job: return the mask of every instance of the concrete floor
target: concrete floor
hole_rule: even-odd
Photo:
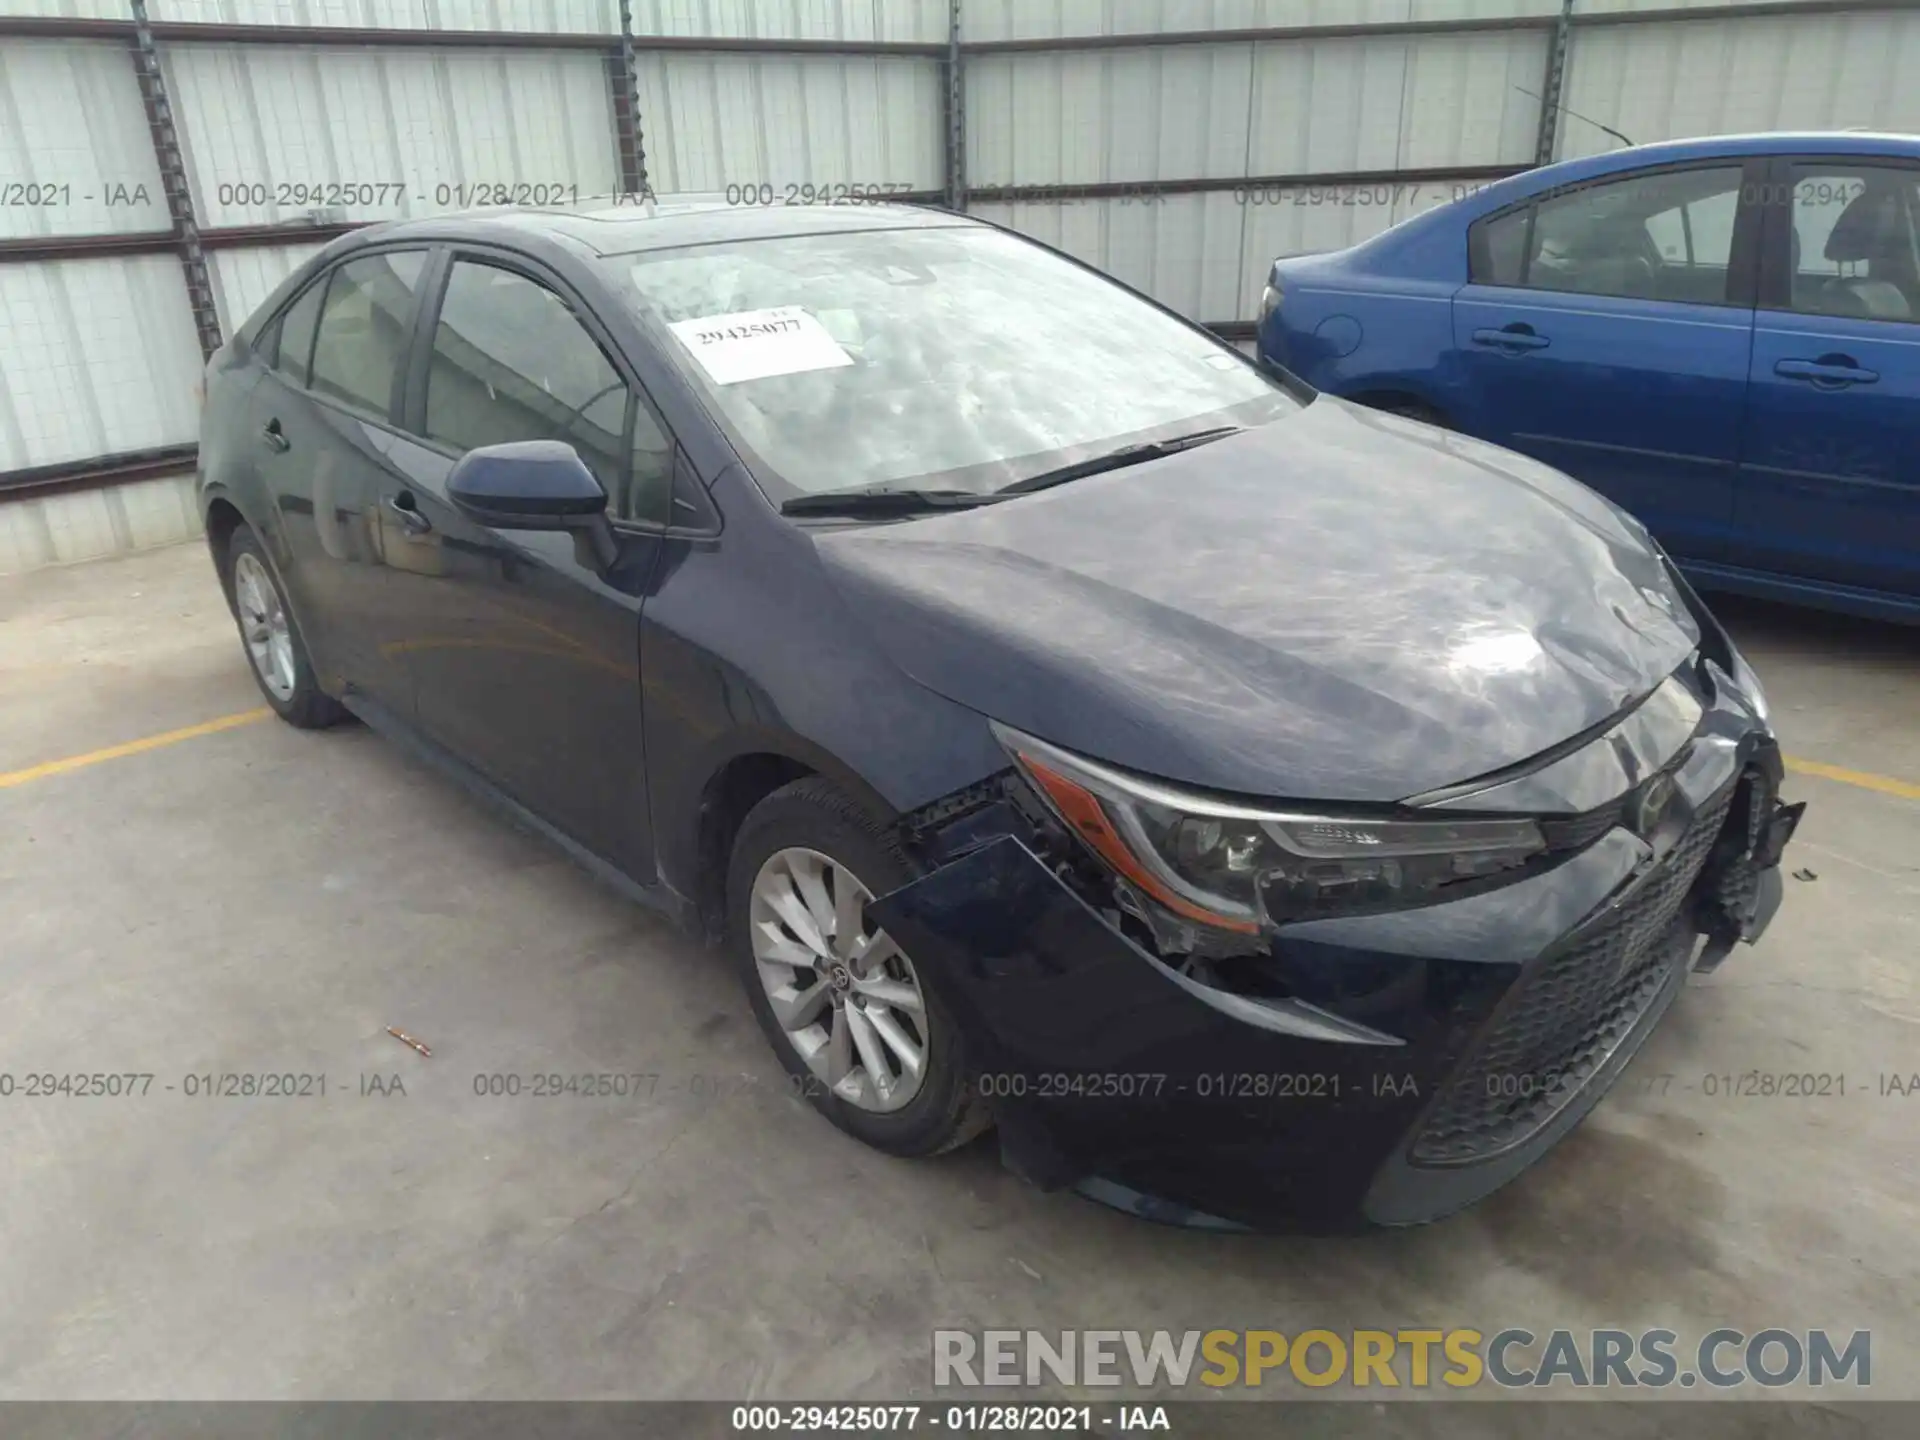
[[[1502,1327],[1871,1328],[1876,1397],[1920,1397],[1920,1098],[1876,1094],[1876,1075],[1920,1071],[1920,802],[1825,778],[1792,777],[1789,794],[1811,800],[1783,913],[1764,943],[1691,987],[1616,1093],[1544,1163],[1476,1211],[1424,1230],[1338,1241],[1208,1236],[1160,1229],[1012,1179],[987,1146],[913,1165],[870,1154],[778,1091],[775,1066],[728,971],[362,728],[309,735],[266,721],[0,788],[0,1072],[152,1072],[145,1098],[0,1100],[0,1397],[906,1397],[927,1391],[933,1327]],[[0,581],[0,775],[258,705],[203,551],[196,545]],[[1794,755],[1881,776],[1920,778],[1920,632],[1730,603]],[[649,1102],[478,1098],[476,1074],[551,1070],[656,1072],[662,1090]],[[327,1099],[192,1099],[162,1086],[225,1071],[326,1072]],[[1845,1073],[1846,1099],[1708,1098],[1699,1077],[1746,1070]],[[360,1075],[400,1076],[405,1096],[360,1096]],[[392,1023],[429,1042],[424,1060],[383,1032]]]

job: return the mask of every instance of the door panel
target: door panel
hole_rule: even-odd
[[[283,574],[316,669],[327,689],[363,691],[391,708],[411,709],[411,692],[402,666],[385,648],[395,636],[376,514],[385,464],[380,449],[392,438],[371,425],[319,403],[270,372],[256,388],[249,405],[248,441],[257,451],[257,471],[277,513],[288,552]]]
[[[423,444],[402,440],[396,457],[410,481],[400,497],[428,527],[406,542],[412,564],[391,566],[395,613],[404,631],[397,646],[411,677],[420,729],[527,808],[643,884],[654,878],[644,761],[639,660],[640,586],[628,593],[609,584],[577,557],[569,534],[495,531],[464,518],[445,497],[445,481],[454,459]],[[623,537],[623,572],[646,568],[637,552],[658,544],[647,537]]]
[[[377,252],[345,262],[303,294],[280,318],[273,339],[274,368],[257,387],[248,406],[248,443],[256,447],[259,470],[285,533],[289,559],[285,576],[317,667],[327,688],[364,693],[403,716],[412,713],[412,694],[404,665],[390,650],[395,631],[380,518],[382,501],[402,483],[390,460],[396,438],[389,424],[397,397],[427,252],[415,249]]]
[[[1769,304],[1757,317],[1743,455],[1736,502],[1737,564],[1848,585],[1920,596],[1920,169],[1855,161],[1799,161],[1784,169],[1776,191],[1788,200],[1769,216]]]
[[[398,606],[409,632],[403,644],[423,731],[543,819],[643,884],[654,878],[642,730],[639,615],[644,577],[661,543],[656,535],[622,533],[620,564],[603,577],[564,533],[494,530],[464,517],[447,498],[445,481],[460,454],[479,446],[531,439],[559,439],[571,444],[609,493],[611,513],[620,521],[664,521],[672,445],[653,413],[569,304],[547,285],[506,266],[458,256],[449,267],[409,406],[421,438],[403,440],[399,463],[407,478],[395,524],[412,529],[409,566],[391,566]],[[642,513],[658,497],[659,515]]]
[[[1630,509],[1677,553],[1706,559],[1721,553],[1733,521],[1733,479],[1738,459],[1752,336],[1750,232],[1758,209],[1744,199],[1748,172],[1738,164],[1644,172],[1618,177],[1491,217],[1476,227],[1472,281],[1454,297],[1454,339],[1467,401],[1461,412],[1466,429],[1563,469]]]

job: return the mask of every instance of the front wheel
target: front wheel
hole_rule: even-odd
[[[243,524],[235,530],[229,542],[227,571],[230,600],[253,675],[270,707],[285,721],[303,729],[325,728],[346,718],[344,707],[320,690],[309,658],[285,596],[252,529]]]
[[[972,1087],[962,1038],[938,992],[905,952],[863,914],[867,902],[915,879],[914,870],[891,836],[829,782],[809,777],[774,792],[749,812],[734,846],[728,876],[728,946],[742,975],[757,1020],[794,1082],[833,1124],[881,1151],[907,1157],[934,1155],[956,1147],[987,1128],[988,1114]]]

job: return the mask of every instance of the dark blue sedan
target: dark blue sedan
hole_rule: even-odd
[[[1261,307],[1259,350],[1324,391],[1432,421],[1536,456],[1607,494],[1642,519],[1698,584],[1889,618],[1920,620],[1920,136],[1826,133],[1721,137],[1632,148],[1528,172],[1408,221],[1345,252],[1277,260]]]
[[[1161,1216],[1217,1225],[1413,1223],[1465,1206],[1527,1167],[1599,1100],[1692,974],[1760,935],[1781,899],[1780,853],[1800,814],[1777,798],[1783,765],[1759,684],[1728,637],[1636,521],[1538,462],[1312,392],[1083,266],[992,226],[904,207],[651,205],[498,212],[374,227],[337,240],[285,284],[211,360],[199,456],[210,553],[263,697],[285,721],[317,730],[353,714],[406,743],[615,885],[724,947],[791,1087],[843,1130],[895,1156],[938,1154],[993,1124],[1016,1171]]]

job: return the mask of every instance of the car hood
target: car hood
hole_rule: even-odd
[[[852,616],[908,675],[943,696],[1063,747],[1153,776],[1244,796],[1383,802],[1478,777],[1526,760],[1607,719],[1654,688],[1698,645],[1698,629],[1644,531],[1597,495],[1548,467],[1497,447],[1322,396],[1292,418],[1174,455],[966,512],[816,532],[816,545]]]

